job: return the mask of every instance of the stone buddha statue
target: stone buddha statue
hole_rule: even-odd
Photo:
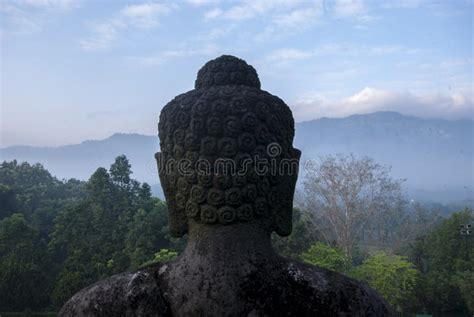
[[[119,274],[81,290],[68,301],[60,311],[61,316],[278,316],[284,315],[305,316],[386,316],[390,314],[387,304],[374,290],[348,277],[325,269],[281,257],[272,249],[271,236],[273,231],[282,236],[290,235],[292,228],[292,206],[300,151],[293,147],[294,123],[291,111],[282,100],[260,89],[260,82],[255,69],[244,61],[232,56],[222,56],[208,62],[199,70],[194,89],[176,97],[165,106],[160,114],[159,133],[161,152],[156,155],[160,178],[168,206],[170,230],[173,237],[188,236],[186,249],[176,260],[151,265],[134,272]]]

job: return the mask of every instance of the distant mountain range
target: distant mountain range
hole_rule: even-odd
[[[376,112],[363,115],[354,115],[344,118],[323,118],[296,124],[295,146],[302,150],[304,159],[314,159],[328,154],[341,153],[353,153],[357,156],[365,155],[373,158],[379,163],[392,166],[392,176],[396,178],[406,178],[405,188],[412,199],[442,202],[469,200],[474,198],[474,120],[461,120],[423,119],[394,112]],[[130,159],[135,179],[152,184],[155,194],[162,196],[153,155],[159,150],[159,142],[156,136],[117,133],[104,140],[86,141],[79,144],[56,147],[13,146],[0,149],[0,160],[10,160],[27,161],[31,163],[40,162],[54,175],[60,178],[70,178],[87,179],[98,166],[108,167],[117,155],[124,154]]]

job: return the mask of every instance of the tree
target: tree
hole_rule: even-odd
[[[125,155],[121,155],[115,158],[115,162],[111,165],[110,169],[110,173],[112,181],[122,188],[126,188],[130,185],[131,181],[130,175],[132,175],[131,166],[128,160]]]
[[[414,267],[414,265],[401,256],[389,255],[383,252],[379,252],[365,260],[363,264],[355,268],[352,273],[354,277],[367,282],[372,287],[380,293],[387,301],[391,305],[398,310],[402,310],[406,303],[411,300],[417,281],[419,273]]]
[[[351,266],[350,260],[345,253],[341,250],[337,248],[333,248],[321,242],[317,242],[311,246],[308,250],[301,254],[301,259],[305,262],[324,268],[334,271],[342,273],[347,273]]]
[[[16,213],[0,221],[0,310],[22,310],[26,308],[33,309],[37,309],[46,306],[49,302],[49,290],[50,284],[48,264],[46,248],[44,241],[40,238],[39,231],[29,225],[22,214]]]
[[[313,213],[323,235],[329,244],[334,240],[337,246],[342,249],[347,256],[351,258],[354,245],[359,241],[372,240],[381,243],[386,239],[389,230],[385,230],[386,216],[391,215],[400,208],[404,203],[401,192],[401,186],[402,180],[392,180],[389,175],[389,169],[378,164],[368,157],[356,158],[352,155],[326,156],[319,161],[309,161],[305,166],[306,175],[304,183],[305,193],[303,207],[309,212]]]
[[[418,298],[421,306],[433,312],[456,312],[465,313],[469,310],[474,313],[472,298],[474,288],[472,272],[474,271],[474,237],[470,235],[461,235],[460,230],[462,225],[474,223],[474,216],[472,210],[465,209],[464,211],[453,213],[450,218],[446,219],[437,226],[432,231],[420,238],[414,246],[411,257],[423,276],[419,285],[420,290]]]
[[[462,299],[463,299],[468,311],[474,315],[474,266],[471,265],[471,268],[465,271],[457,272],[454,281],[459,288]]]
[[[76,180],[60,181],[54,177],[40,164],[31,165],[26,162],[19,164],[15,159],[14,161],[1,163],[0,168],[0,219],[8,216],[14,213],[20,213],[24,215],[27,222],[40,231],[42,238],[47,238],[53,226],[53,219],[62,208],[65,205],[84,197],[84,182]]]
[[[119,155],[108,171],[104,168],[98,168],[91,176],[86,185],[86,196],[81,201],[67,206],[61,210],[55,219],[54,229],[49,246],[56,263],[60,264],[58,275],[53,292],[54,303],[59,306],[77,291],[101,278],[130,269],[135,269],[148,260],[159,250],[170,247],[171,243],[165,229],[168,223],[167,210],[165,203],[151,196],[150,186],[129,178],[132,173],[127,158]]]
[[[72,295],[82,288],[101,278],[126,270],[129,266],[129,260],[124,251],[125,247],[126,226],[128,222],[122,220],[123,214],[127,214],[135,211],[131,205],[131,195],[129,187],[119,188],[121,184],[114,182],[108,171],[104,168],[98,168],[91,176],[86,185],[86,196],[84,200],[63,209],[55,219],[54,231],[49,246],[56,261],[62,265],[53,292],[54,303],[59,306]]]
[[[113,198],[113,185],[111,181],[110,175],[105,168],[100,167],[92,174],[88,181],[86,186],[87,190],[88,198],[97,203],[101,204],[108,203],[112,203]]]
[[[52,292],[52,300],[56,307],[59,307],[77,291],[110,273],[105,271],[108,254],[104,254],[104,250],[110,249],[112,247],[109,241],[103,241],[100,237],[100,229],[95,222],[96,217],[99,212],[90,201],[83,201],[72,206],[68,206],[59,213],[55,220],[54,230],[51,235],[51,239],[48,246],[58,274]]]
[[[15,192],[17,207],[27,218],[39,207],[42,201],[53,196],[57,193],[60,182],[55,178],[40,164],[29,165],[27,162],[19,163],[15,160],[11,162],[2,162],[0,170],[0,183],[9,187]]]
[[[442,219],[438,210],[436,209],[430,209],[418,203],[408,205],[408,207],[398,213],[396,218],[392,220],[392,227],[390,237],[392,238],[388,241],[388,247],[395,253],[401,253],[406,254],[410,248],[417,240],[421,236],[425,235],[433,229],[436,225],[440,223]]]
[[[157,263],[170,261],[175,259],[178,255],[176,251],[168,249],[160,249],[159,252],[155,253],[153,259],[142,264],[140,267],[143,267],[155,264]]]
[[[126,238],[126,252],[130,259],[131,264],[131,268],[137,268],[153,256],[157,250],[164,249],[169,246],[169,241],[166,234],[163,229],[167,224],[168,220],[167,209],[165,203],[155,198],[154,200],[154,206],[150,209],[141,209],[134,215],[133,220],[130,224]]]
[[[116,273],[134,269],[149,259],[161,260],[177,255],[169,249],[182,250],[185,239],[171,239],[168,232],[167,206],[163,201],[152,197],[150,185],[129,178],[132,173],[130,164],[125,156],[118,156],[109,169],[99,167],[85,183],[74,179],[59,181],[39,164],[20,163],[16,161],[0,163],[0,310],[13,310],[58,308],[77,291],[101,279]],[[158,254],[154,256],[160,248],[169,250]]]
[[[10,186],[2,184],[0,184],[0,219],[2,219],[11,215],[16,209],[17,211],[17,205],[16,196],[14,191]]]
[[[15,160],[10,162],[2,162],[0,168],[0,310],[8,310],[41,309],[50,305],[52,285],[58,271],[58,263],[54,263],[47,248],[54,226],[54,220],[61,211],[85,197],[84,182],[76,180],[61,181],[54,177],[40,164],[19,163]]]

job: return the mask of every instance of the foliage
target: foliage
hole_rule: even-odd
[[[128,160],[125,155],[119,155],[115,160],[115,162],[111,165],[110,169],[111,179],[118,187],[127,189],[131,185],[131,180],[130,175],[132,174],[131,167]]]
[[[172,240],[168,234],[167,204],[151,196],[149,184],[142,184],[131,178],[132,173],[128,158],[119,155],[109,170],[99,167],[86,182],[75,180],[59,181],[39,164],[32,165],[15,161],[1,163],[0,168],[0,220],[0,259],[0,310],[22,311],[27,308],[38,309],[58,308],[72,295],[82,288],[110,275],[127,270],[132,270],[153,257],[157,250],[171,248],[181,249],[184,239]]]
[[[46,272],[48,272],[48,262],[44,255],[46,252],[46,244],[40,237],[39,231],[29,225],[22,214],[16,213],[0,221],[0,310],[23,310],[24,308],[37,309],[43,307],[48,303],[48,293],[49,281]]]
[[[54,177],[40,164],[31,165],[27,162],[19,163],[15,160],[11,162],[3,162],[0,166],[0,196],[3,202],[5,198],[7,203],[0,208],[1,212],[0,216],[8,216],[7,212],[13,213],[18,212],[24,214],[27,220],[45,203],[52,201],[65,200],[74,200],[83,195],[83,182],[75,180],[64,181],[60,181]]]
[[[159,247],[167,244],[162,235],[158,235],[160,228],[166,224],[164,205],[156,199],[154,204],[162,204],[155,210],[149,187],[130,179],[131,172],[129,163],[125,156],[119,156],[108,171],[104,168],[98,168],[93,174],[86,185],[87,197],[80,203],[65,209],[56,218],[54,230],[50,244],[50,248],[59,261],[63,263],[63,267],[56,282],[53,293],[56,304],[60,305],[70,296],[86,285],[103,277],[136,267],[145,259],[152,255]]]
[[[0,252],[2,280],[0,284],[2,291],[2,309],[21,310],[25,308],[43,308],[49,305],[51,288],[57,273],[55,267],[59,265],[48,255],[47,244],[51,238],[54,220],[62,210],[76,203],[85,197],[85,183],[77,180],[60,181],[54,177],[40,164],[19,163],[15,161],[0,163],[0,219],[3,218],[2,233],[0,237],[0,243],[5,249]]]
[[[130,224],[125,243],[125,250],[131,261],[131,267],[136,268],[143,263],[153,255],[155,251],[164,248],[170,244],[166,231],[167,219],[167,209],[165,203],[155,198],[150,210],[140,209],[138,211],[134,216],[132,221]]]
[[[153,259],[142,264],[141,267],[143,267],[151,265],[157,263],[165,262],[174,260],[178,255],[179,254],[175,251],[168,249],[160,249],[159,252],[155,253]]]
[[[406,253],[419,237],[430,231],[438,224],[442,221],[439,210],[436,208],[429,208],[419,203],[415,203],[407,206],[407,208],[397,213],[395,217],[391,219],[391,223],[390,234],[391,238],[387,246],[395,253],[401,252]]]
[[[407,301],[411,299],[418,277],[418,271],[414,268],[413,264],[407,261],[405,257],[394,255],[388,255],[383,252],[379,252],[365,260],[363,264],[355,268],[352,273],[354,277],[367,282],[372,287],[376,290],[394,307],[399,309],[404,307]]]
[[[422,279],[419,285],[420,291],[418,298],[420,306],[433,311],[446,312],[465,312],[469,309],[474,314],[472,296],[474,292],[473,274],[474,268],[474,236],[460,235],[460,226],[466,224],[474,224],[473,212],[467,209],[461,212],[454,213],[431,231],[419,239],[413,248],[411,256],[413,261],[422,273]]]
[[[55,310],[78,290],[112,274],[174,259],[184,246],[185,239],[174,239],[169,236],[167,208],[165,202],[151,196],[150,187],[133,179],[130,163],[125,156],[119,156],[109,169],[99,167],[86,182],[75,180],[58,180],[39,164],[4,162],[0,164],[0,311]],[[439,215],[417,205],[402,205],[396,195],[388,199],[389,205],[375,205],[382,207],[365,215],[353,228],[352,265],[363,263],[352,271],[348,270],[347,255],[341,249],[335,234],[331,233],[329,219],[320,217],[319,208],[325,207],[306,196],[306,204],[300,204],[303,208],[294,210],[292,235],[285,238],[273,236],[272,241],[278,252],[294,259],[300,258],[310,263],[341,272],[348,272],[366,281],[378,290],[393,304],[404,310],[432,312],[473,312],[473,280],[474,254],[473,237],[462,236],[459,232],[460,224],[473,223],[472,211],[467,210],[453,214],[448,220],[440,221]],[[409,252],[410,261],[414,263],[420,274],[416,274],[405,258],[379,253],[367,259],[367,255],[381,249],[391,254]],[[317,241],[322,241],[339,247],[334,249]]]
[[[459,288],[461,296],[469,312],[474,313],[474,265],[470,269],[463,272],[457,272],[454,281]]]
[[[305,262],[331,270],[342,273],[346,273],[350,268],[351,265],[350,260],[345,253],[341,250],[337,248],[333,248],[321,242],[317,242],[301,255],[301,259]]]

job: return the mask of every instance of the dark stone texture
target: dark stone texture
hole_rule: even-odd
[[[190,232],[191,237],[199,238],[191,240],[185,252],[175,261],[151,266],[134,273],[123,273],[93,285],[76,294],[63,308],[59,315],[67,316],[263,316],[388,316],[389,312],[385,303],[373,290],[352,279],[331,271],[280,257],[274,253],[264,231],[255,226],[253,232],[248,232],[247,224],[237,224],[233,226],[204,226]],[[248,243],[238,244],[241,239],[253,239]]]
[[[298,163],[300,151],[292,147],[294,132],[294,121],[289,107],[279,98],[261,90],[258,76],[254,68],[242,60],[231,56],[222,56],[205,64],[198,73],[198,77],[195,85],[196,89],[176,97],[163,108],[160,116],[159,129],[161,153],[159,163],[166,164],[171,161],[188,160],[193,162],[205,160],[212,166],[210,172],[203,176],[193,167],[192,174],[198,173],[196,177],[184,173],[176,166],[163,172],[164,167],[161,166],[160,179],[170,211],[170,231],[173,236],[179,237],[188,232],[188,219],[192,218],[208,224],[230,225],[239,222],[257,221],[270,230],[284,236],[291,233],[291,209],[293,202],[293,193],[297,175],[297,171],[275,175],[274,180],[270,185],[270,172],[253,175],[248,172],[239,175],[223,170],[218,170],[218,160],[231,160],[236,166],[242,166],[244,158],[254,159],[257,155],[260,159],[272,160],[277,167],[282,160],[293,160]],[[248,197],[244,191],[253,183],[257,188],[256,197]],[[236,208],[246,202],[246,217],[238,217]]]
[[[294,122],[290,109],[281,99],[261,90],[256,70],[244,61],[231,56],[223,56],[209,62],[199,71],[195,89],[175,98],[162,109],[159,125],[161,153],[157,153],[160,178],[169,208],[171,234],[177,238],[188,233],[188,243],[184,252],[174,261],[150,266],[133,273],[119,274],[80,291],[67,302],[60,312],[61,316],[329,316],[390,316],[387,304],[374,290],[354,280],[337,273],[280,257],[273,250],[270,239],[272,230],[283,236],[291,233],[292,204],[297,171],[289,169],[260,171],[253,165],[239,173],[231,168],[247,166],[248,160],[265,159],[280,166],[285,163],[299,161],[300,152],[292,146],[294,134]],[[194,163],[209,165],[205,172]],[[192,166],[182,170],[183,159]]]
[[[224,55],[214,60],[212,60],[207,63],[199,70],[197,78],[195,82],[195,89],[229,85],[242,85],[255,88],[260,89],[260,82],[256,71],[252,66],[248,65],[245,61],[232,56],[228,56]]]

